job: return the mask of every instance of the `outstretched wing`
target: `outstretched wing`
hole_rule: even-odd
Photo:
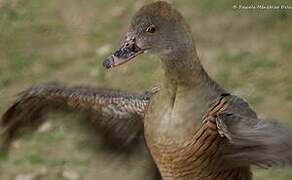
[[[3,115],[1,121],[3,143],[3,147],[8,150],[16,132],[20,130],[29,129],[34,129],[44,122],[46,120],[44,116],[48,111],[56,109],[70,109],[76,111],[81,112],[90,117],[91,122],[99,129],[110,144],[119,147],[127,147],[136,142],[140,142],[145,139],[141,138],[143,132],[143,124],[144,112],[148,104],[150,97],[157,92],[160,88],[154,88],[140,95],[131,94],[123,91],[106,89],[99,89],[88,87],[67,87],[61,84],[52,83],[49,84],[34,86],[20,93],[19,97]]]
[[[227,163],[229,167],[235,167],[249,165],[255,165],[260,167],[267,168],[271,166],[278,165],[291,164],[292,160],[292,129],[281,124],[276,122],[243,116],[239,114],[231,112],[225,112],[220,114],[219,114],[216,120],[219,133],[223,135],[228,139],[228,143],[224,149],[223,156],[228,163]]]

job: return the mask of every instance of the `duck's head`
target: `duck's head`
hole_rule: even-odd
[[[190,47],[192,43],[192,38],[190,34],[189,28],[180,13],[173,8],[167,3],[162,1],[159,1],[143,6],[134,16],[131,21],[130,27],[127,33],[123,43],[121,47],[112,55],[105,60],[102,64],[107,68],[114,67],[125,63],[131,60],[137,56],[143,53],[148,53],[155,54],[161,57],[174,55],[178,51],[183,50]]]

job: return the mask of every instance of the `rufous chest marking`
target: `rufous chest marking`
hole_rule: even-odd
[[[200,127],[192,133],[185,137],[183,141],[172,141],[171,139],[162,137],[159,141],[146,135],[146,140],[152,155],[155,161],[158,166],[164,180],[187,180],[191,179],[192,180],[196,179],[201,180],[234,179],[240,172],[240,168],[227,171],[222,171],[216,170],[220,165],[220,160],[221,144],[227,140],[218,133],[215,119],[217,115],[228,107],[228,98],[221,97],[207,112],[202,118]]]

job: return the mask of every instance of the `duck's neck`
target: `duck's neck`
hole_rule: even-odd
[[[157,122],[161,125],[158,127],[163,127],[158,131],[162,132],[165,131],[169,135],[175,137],[181,136],[183,140],[184,136],[191,132],[200,125],[201,118],[207,110],[209,106],[224,90],[220,88],[220,86],[210,78],[202,66],[200,62],[194,47],[182,49],[168,56],[161,57],[162,64],[164,72],[159,99],[155,107],[166,114],[161,117],[157,118]]]
[[[156,141],[165,143],[175,141],[180,142],[184,140],[186,136],[194,132],[194,129],[198,128],[201,124],[203,114],[207,111],[211,102],[220,94],[221,89],[208,75],[205,71],[200,62],[194,47],[190,46],[189,48],[185,48],[177,49],[170,54],[160,56],[164,73],[161,83],[161,89],[158,96],[152,99],[145,118],[145,131],[147,135],[151,134]]]
[[[209,89],[209,86],[216,86],[216,84],[208,75],[201,64],[199,60],[198,56],[194,47],[192,46],[178,49],[166,55],[159,57],[161,58],[164,74],[162,82],[162,87],[170,88],[174,88],[176,89],[181,88],[187,90],[193,89],[198,91],[201,90],[205,90]]]

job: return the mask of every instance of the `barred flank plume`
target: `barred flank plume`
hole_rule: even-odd
[[[103,89],[97,89],[89,87],[67,87],[64,85],[53,83],[55,84],[49,84],[34,86],[20,93],[18,98],[4,114],[1,120],[1,128],[3,148],[7,151],[17,131],[22,130],[32,130],[36,128],[46,120],[44,117],[45,113],[54,109],[68,109],[84,113],[89,116],[92,123],[97,126],[107,140],[113,145],[126,147],[137,141],[142,141],[144,111],[148,104],[150,97],[160,89],[154,88],[141,95],[137,95],[117,90]]]

